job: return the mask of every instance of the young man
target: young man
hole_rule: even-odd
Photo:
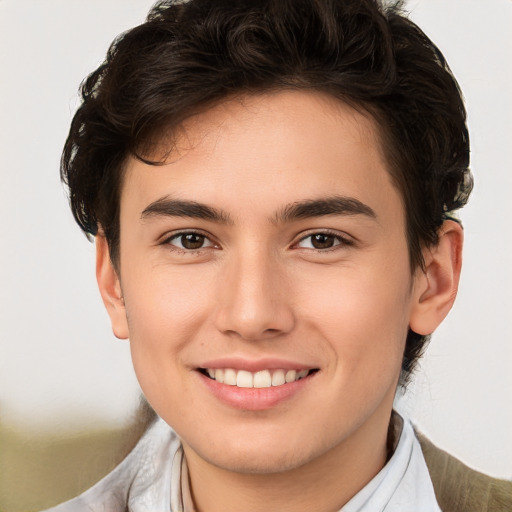
[[[468,136],[460,91],[437,47],[395,7],[385,8],[374,0],[215,1],[193,0],[186,2],[162,2],[151,11],[146,23],[122,35],[113,45],[104,64],[83,83],[83,103],[74,118],[62,161],[63,178],[68,185],[73,212],[82,229],[96,237],[98,282],[116,337],[129,339],[135,371],[148,401],[159,417],[119,468],[82,496],[55,509],[59,511],[91,510],[308,511],[440,511],[419,442],[409,422],[391,411],[396,387],[405,384],[429,337],[450,310],[456,295],[461,264],[462,229],[451,213],[465,204],[471,188]]]

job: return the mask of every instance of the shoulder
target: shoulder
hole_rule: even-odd
[[[181,443],[174,431],[162,420],[155,417],[136,445],[124,460],[102,479],[89,489],[77,497],[48,510],[45,512],[125,512],[129,510],[135,512],[151,510],[163,510],[170,494],[171,481],[175,480],[174,473],[181,468]]]
[[[470,468],[454,457],[437,447],[424,436],[416,431],[431,478],[437,499],[441,508],[445,512],[479,512],[487,510],[494,512],[512,512],[512,481],[496,479],[474,470]]]

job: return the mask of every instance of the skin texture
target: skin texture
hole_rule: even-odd
[[[116,337],[129,338],[135,371],[149,403],[182,437],[195,503],[199,511],[262,510],[338,510],[382,468],[386,459],[385,442],[408,326],[423,335],[432,332],[447,314],[456,295],[463,233],[457,223],[448,221],[443,225],[438,247],[425,249],[426,271],[410,272],[402,201],[389,176],[374,121],[340,102],[317,92],[284,92],[232,98],[188,120],[175,135],[176,145],[163,166],[149,166],[133,158],[127,161],[121,197],[119,275],[111,265],[105,238],[97,236],[97,277]],[[271,402],[237,391],[238,406],[212,392],[211,381],[197,370],[212,365],[241,368],[294,367],[318,370],[285,396]],[[365,211],[289,218],[290,204],[334,197],[355,200],[366,207]],[[222,212],[217,220],[170,214],[167,200],[194,201]],[[199,249],[181,249],[181,233],[199,232]],[[327,249],[313,245],[313,234],[327,234]]]

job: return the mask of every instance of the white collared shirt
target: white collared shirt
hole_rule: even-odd
[[[180,440],[168,425],[159,418],[148,430],[125,460],[103,479],[90,489],[78,497],[51,509],[46,512],[126,512],[194,512],[188,481],[186,462]],[[339,511],[341,512],[441,512],[436,500],[428,470],[418,441],[409,421],[403,421],[403,427],[394,453],[382,470]]]

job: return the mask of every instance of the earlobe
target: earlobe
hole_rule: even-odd
[[[125,306],[120,282],[118,274],[111,261],[109,248],[105,236],[99,233],[95,238],[96,252],[96,276],[101,296],[110,318],[113,332],[116,337],[120,339],[127,339],[129,336]]]
[[[444,319],[452,307],[457,293],[461,269],[462,259],[463,234],[462,227],[457,222],[449,220],[443,223],[439,233],[439,240],[436,246],[424,249],[425,269],[417,269],[415,277],[414,290],[414,299],[410,321],[410,328],[415,332],[421,335],[427,335],[432,333]]]

